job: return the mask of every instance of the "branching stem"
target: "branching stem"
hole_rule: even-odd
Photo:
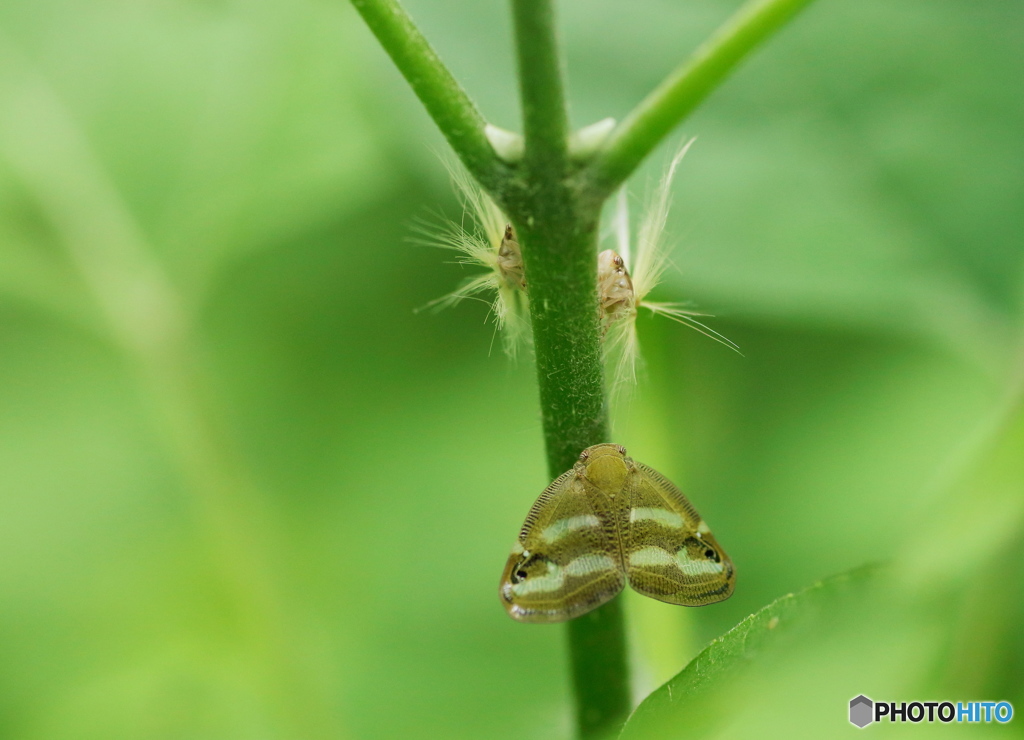
[[[612,133],[607,144],[591,166],[592,183],[601,199],[614,192],[671,131],[695,109],[752,50],[781,27],[813,0],[749,0],[685,62],[644,99]]]
[[[396,0],[352,0],[470,172],[504,209],[517,229],[528,283],[541,408],[549,471],[553,478],[572,467],[583,448],[610,440],[597,305],[595,257],[601,204],[676,125],[698,105],[751,50],[811,0],[752,0],[614,129],[608,141],[585,161],[573,161],[569,154],[569,126],[552,0],[512,0],[524,133],[522,161],[501,162],[488,141],[482,116]],[[629,712],[631,700],[621,599],[617,599],[567,625],[579,737],[589,740],[614,736]]]

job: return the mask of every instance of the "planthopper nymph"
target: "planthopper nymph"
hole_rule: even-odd
[[[421,227],[422,243],[459,252],[459,263],[484,269],[477,274],[469,277],[454,291],[427,304],[426,308],[443,308],[457,304],[467,298],[482,299],[489,303],[497,331],[502,335],[504,350],[512,358],[529,337],[528,301],[522,254],[513,226],[494,202],[456,162],[448,166],[450,174],[464,208],[464,221],[460,223],[448,221],[440,226]]]
[[[658,284],[669,263],[665,228],[670,206],[671,186],[677,167],[692,143],[692,138],[676,154],[654,193],[654,197],[644,214],[637,233],[635,255],[631,249],[629,221],[626,194],[620,191],[617,203],[614,228],[617,249],[606,249],[598,255],[598,280],[599,310],[606,350],[612,369],[612,377],[615,385],[636,383],[636,365],[640,356],[636,325],[640,307],[688,326],[738,352],[736,344],[697,319],[709,315],[691,310],[682,304],[650,301],[647,296]]]

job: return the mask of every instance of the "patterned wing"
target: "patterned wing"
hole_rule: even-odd
[[[635,590],[660,601],[687,606],[699,606],[724,600],[732,594],[735,580],[734,566],[696,510],[674,484],[646,465],[635,463],[626,485],[630,508],[624,539],[624,551],[626,571],[630,585]]]
[[[615,527],[606,504],[601,498],[590,493],[584,481],[574,468],[556,479],[540,496],[529,513],[502,574],[500,592],[502,602],[511,617],[522,622],[547,623],[564,621],[581,615],[610,600],[624,587],[625,579],[615,535]]]

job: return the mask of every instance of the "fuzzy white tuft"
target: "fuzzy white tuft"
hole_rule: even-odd
[[[634,254],[631,248],[627,198],[624,191],[619,192],[613,224],[619,255],[624,263],[626,280],[632,283],[632,301],[618,301],[614,309],[604,308],[606,356],[610,365],[614,393],[636,384],[638,367],[642,364],[636,321],[639,307],[688,326],[738,352],[738,345],[697,319],[711,315],[691,310],[683,304],[648,301],[647,297],[658,284],[669,264],[669,245],[665,237],[665,229],[671,204],[671,186],[678,166],[694,141],[690,139],[677,152],[659,183],[641,221],[637,234]],[[608,250],[599,261],[599,286],[610,285],[608,267],[613,252]],[[607,305],[607,296],[602,295],[602,307]]]
[[[446,166],[463,207],[463,219],[461,223],[446,221],[441,224],[420,224],[418,243],[459,252],[458,263],[485,268],[486,272],[468,278],[452,292],[426,304],[422,309],[441,309],[453,306],[468,298],[489,302],[496,329],[502,336],[504,350],[509,357],[515,358],[520,348],[529,341],[529,325],[528,302],[522,271],[522,261],[518,245],[507,218],[493,201],[457,162],[447,161]]]

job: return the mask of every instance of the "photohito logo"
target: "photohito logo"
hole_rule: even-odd
[[[863,728],[874,722],[879,722],[887,717],[890,722],[905,722],[918,723],[923,721],[949,723],[988,723],[992,722],[1007,723],[1012,719],[1014,710],[1012,704],[1006,701],[947,702],[876,702],[863,695],[858,695],[849,702],[849,721],[858,728]]]

